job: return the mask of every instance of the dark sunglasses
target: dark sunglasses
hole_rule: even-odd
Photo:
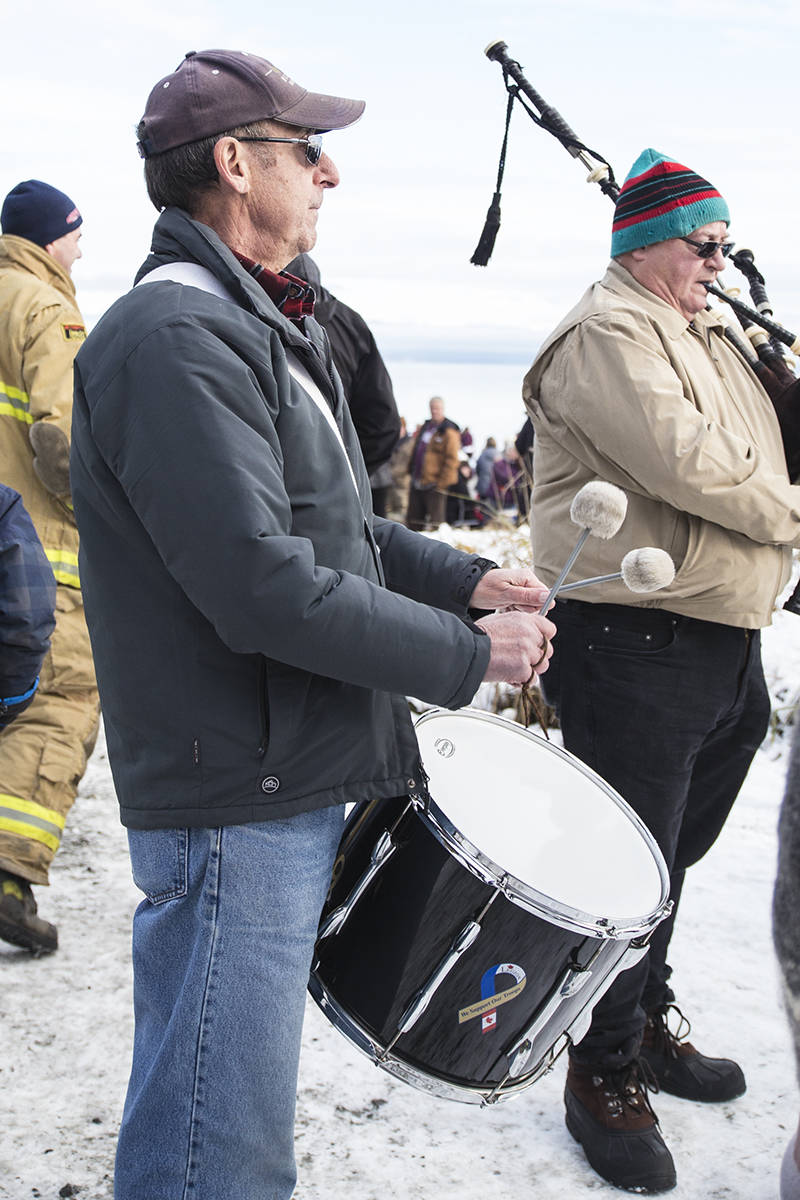
[[[240,137],[236,140],[244,142],[267,142],[301,144],[305,146],[305,155],[309,165],[316,165],[320,160],[322,152],[322,135],[318,133],[313,133],[303,138],[274,137],[270,136],[256,137]]]
[[[723,257],[727,259],[736,244],[732,241],[721,242],[713,241],[698,242],[686,237],[682,237],[681,240],[695,248],[697,256],[703,259],[710,259],[719,250]]]

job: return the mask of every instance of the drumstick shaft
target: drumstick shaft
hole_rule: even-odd
[[[585,542],[592,531],[588,528],[584,528],[580,535],[577,543],[548,594],[540,610],[541,613],[546,613],[552,601],[561,588],[562,584]]]
[[[623,578],[622,571],[586,579],[563,585],[558,592],[559,596],[565,593],[587,586],[595,584],[618,580]]]

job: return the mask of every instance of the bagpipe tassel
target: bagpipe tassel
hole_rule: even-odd
[[[500,205],[501,195],[499,191],[494,193],[492,202],[487,212],[486,220],[479,241],[470,261],[473,265],[486,266],[492,254],[501,220],[501,210]]]

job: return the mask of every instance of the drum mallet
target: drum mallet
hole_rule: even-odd
[[[563,582],[587,538],[591,535],[607,540],[617,533],[625,518],[627,507],[627,497],[621,489],[605,481],[591,481],[583,486],[575,496],[570,507],[570,519],[582,530],[576,545],[551,589],[540,611],[546,613],[553,599],[561,589]]]
[[[621,571],[582,580],[562,586],[558,592],[559,596],[577,589],[592,585],[621,579],[629,590],[636,593],[647,593],[667,587],[673,581],[675,574],[675,566],[669,554],[660,548],[646,547],[630,551],[621,559]]]

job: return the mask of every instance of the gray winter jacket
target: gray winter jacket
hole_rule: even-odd
[[[170,261],[192,261],[209,268],[233,295],[233,302],[176,282],[144,283],[115,303],[88,338],[77,359],[72,458],[73,499],[81,537],[81,572],[114,779],[125,824],[138,828],[228,824],[280,817],[337,803],[406,793],[419,778],[419,760],[406,695],[455,709],[469,702],[486,671],[490,642],[466,617],[470,592],[490,564],[372,516],[368,480],[322,328],[307,318],[305,339],[209,228],[170,208],[157,220],[152,254],[139,274]],[[357,495],[338,440],[315,404],[287,370],[286,348],[291,347],[331,404],[359,486]]]

